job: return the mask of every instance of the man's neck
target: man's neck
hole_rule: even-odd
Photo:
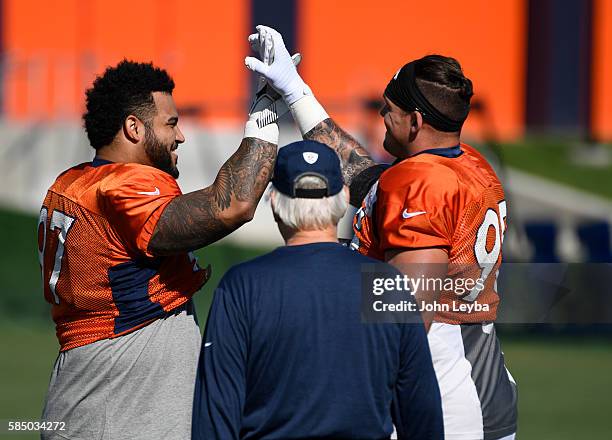
[[[446,148],[450,148],[460,144],[460,136],[456,133],[447,133],[436,132],[434,133],[419,133],[420,135],[407,147],[408,157],[430,149]]]
[[[113,162],[125,162],[125,160],[122,160],[124,155],[121,154],[121,150],[114,142],[112,143],[100,148],[96,152],[96,158]]]
[[[337,237],[337,231],[336,227],[330,227],[324,230],[302,231],[296,231],[284,239],[287,246],[294,246],[301,245],[324,242],[338,242]]]
[[[132,145],[120,144],[122,143],[115,141],[103,147],[99,148],[96,152],[96,157],[99,159],[106,160],[117,163],[139,163],[147,165],[151,165],[146,156],[141,153],[139,149]]]

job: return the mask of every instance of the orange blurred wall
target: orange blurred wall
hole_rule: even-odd
[[[4,37],[7,68],[4,83],[5,111],[9,118],[79,118],[84,105],[84,91],[106,66],[115,64],[124,57],[140,61],[151,61],[168,70],[175,80],[176,86],[174,96],[179,107],[202,107],[207,121],[244,119],[248,85],[243,59],[249,49],[246,40],[246,31],[250,24],[250,0],[225,0],[221,2],[190,0],[139,0],[126,2],[118,0],[60,0],[29,2],[18,0],[3,0]]]
[[[591,128],[595,139],[601,141],[612,141],[612,0],[595,0],[593,18],[594,22],[593,37],[594,41],[592,59],[593,64],[592,77]]]
[[[248,97],[249,76],[243,65],[243,57],[249,52],[245,39],[250,27],[250,0],[228,0],[221,2],[190,0],[66,0],[40,1],[3,0],[3,34],[5,60],[3,91],[5,115],[13,119],[74,119],[80,117],[84,102],[84,91],[104,68],[126,57],[142,61],[151,61],[167,69],[176,80],[175,98],[179,107],[203,109],[203,120],[213,122],[243,120]],[[484,0],[440,0],[436,2],[349,0],[297,0],[298,20],[297,46],[304,56],[300,70],[332,115],[352,128],[377,122],[371,115],[364,118],[361,103],[364,98],[379,97],[392,74],[406,62],[429,53],[439,53],[456,57],[475,86],[475,100],[483,102],[489,111],[486,124],[482,115],[472,111],[464,130],[466,137],[482,137],[485,129],[492,127],[501,139],[514,139],[524,133],[524,103],[526,68],[526,0],[506,0],[499,2]],[[591,126],[595,139],[612,141],[612,0],[594,0],[594,10]]]
[[[433,2],[349,0],[300,0],[298,12],[299,24],[298,46],[304,56],[301,71],[321,101],[329,106],[331,115],[350,125],[359,125],[361,120],[357,114],[362,97],[380,97],[387,83],[397,69],[410,60],[433,53],[456,57],[474,84],[475,98],[481,101],[490,109],[492,126],[502,139],[511,139],[520,136],[524,130],[524,100],[526,60],[526,0],[491,1],[487,0],[441,0]],[[466,137],[483,137],[482,117],[471,113],[464,129]],[[347,100],[351,102],[349,106],[341,104]]]

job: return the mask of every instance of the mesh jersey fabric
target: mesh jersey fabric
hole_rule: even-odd
[[[499,297],[496,291],[496,274],[502,259],[501,244],[506,227],[506,206],[503,188],[496,174],[488,163],[474,148],[462,143],[457,148],[459,155],[427,154],[418,154],[405,159],[386,170],[369,191],[353,221],[354,236],[351,246],[362,254],[384,261],[386,251],[397,249],[419,249],[436,247],[446,249],[449,257],[449,279],[483,279],[483,287],[460,296],[453,291],[442,290],[439,302],[450,306],[436,312],[435,321],[453,324],[495,321]],[[461,311],[461,304],[472,303],[476,300],[482,306],[482,310]]]
[[[191,253],[156,258],[147,249],[150,238],[164,209],[181,191],[174,178],[162,171],[146,165],[127,163],[106,163],[100,166],[88,162],[74,167],[61,174],[49,189],[41,209],[38,227],[38,248],[42,272],[45,299],[52,304],[52,315],[62,351],[130,332],[166,315],[170,311],[183,304],[207,281],[209,274],[200,268]]]

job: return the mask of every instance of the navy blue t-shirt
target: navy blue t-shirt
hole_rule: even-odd
[[[281,247],[268,254],[232,268],[224,276],[215,292],[203,339],[194,400],[192,439],[295,439],[316,438],[387,439],[392,432],[392,413],[401,439],[443,439],[443,428],[440,394],[433,368],[425,330],[417,315],[418,324],[366,324],[361,322],[361,272],[363,264],[380,263],[335,243],[315,243],[306,245]]]

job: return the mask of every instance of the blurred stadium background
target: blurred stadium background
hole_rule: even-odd
[[[505,261],[611,264],[612,175],[612,0],[443,0],[435,2],[344,0],[227,0],[220,2],[189,0],[53,0],[41,1],[0,0],[0,225],[2,229],[0,316],[0,421],[36,419],[39,415],[48,379],[58,348],[48,308],[42,297],[37,256],[36,230],[37,214],[47,187],[60,172],[76,163],[90,160],[93,154],[81,127],[84,91],[105,67],[125,58],[154,62],[170,71],[177,84],[175,95],[187,140],[179,150],[180,183],[185,193],[211,183],[219,167],[239,144],[254,82],[242,63],[249,50],[245,39],[257,23],[272,25],[282,32],[290,49],[299,50],[304,56],[300,71],[332,116],[363,142],[378,159],[387,159],[381,147],[385,129],[377,113],[382,91],[391,75],[406,61],[433,52],[457,57],[475,85],[474,107],[464,130],[464,139],[480,148],[496,167],[508,190],[509,226],[504,247]],[[612,311],[604,310],[599,320],[586,325],[504,325],[499,329],[508,365],[520,386],[519,439],[612,438],[612,374]],[[198,252],[201,262],[212,263],[214,277],[196,297],[201,321],[205,318],[214,288],[227,267],[261,253],[281,243],[266,202],[262,201],[253,222],[219,243]],[[288,118],[281,126],[281,146],[299,135]],[[593,295],[612,296],[612,286],[603,283]],[[7,438],[32,438],[36,436],[6,434]],[[582,300],[591,301],[587,290]]]

